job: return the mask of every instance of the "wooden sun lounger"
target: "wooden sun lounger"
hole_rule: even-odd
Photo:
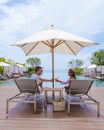
[[[83,105],[91,105],[89,104],[97,105],[97,115],[99,118],[100,114],[100,103],[90,96],[88,93],[94,81],[92,80],[71,80],[70,83],[69,95],[65,95],[64,98],[68,103],[68,115],[70,115],[70,108],[71,104],[76,105],[76,104]]]
[[[33,103],[34,105],[34,111],[36,114],[36,102],[38,99],[39,101],[41,97],[42,99],[42,97],[39,92],[37,83],[36,82],[34,79],[14,79],[15,82],[19,90],[19,94],[18,92],[17,94],[13,96],[8,99],[7,98],[6,106],[6,110],[7,116],[8,118],[9,107],[9,103],[12,102],[18,102]]]

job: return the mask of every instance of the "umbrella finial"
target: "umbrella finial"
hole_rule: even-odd
[[[51,29],[55,29],[55,27],[52,23],[51,28]]]
[[[52,27],[54,27],[53,23],[51,26]]]

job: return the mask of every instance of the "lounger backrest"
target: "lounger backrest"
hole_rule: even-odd
[[[87,95],[87,94],[91,87],[94,81],[92,80],[71,80],[70,83],[70,91],[69,89],[71,95],[72,94],[80,94]]]
[[[38,86],[36,80],[32,79],[14,79],[15,82],[17,86],[20,91],[20,92],[25,93],[23,92],[30,93],[39,93]]]

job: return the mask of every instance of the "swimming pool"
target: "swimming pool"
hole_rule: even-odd
[[[79,75],[81,76],[77,76],[77,79],[87,80],[92,79],[94,80],[94,82],[93,86],[96,87],[104,87],[104,81],[95,79],[88,77],[83,76]]]
[[[57,72],[56,74],[55,72],[55,77],[59,78],[59,79],[64,81],[68,79],[67,73],[66,72],[62,72],[61,74],[61,72]],[[10,80],[4,81],[0,81],[0,86],[16,86],[16,85],[12,79]],[[93,86],[96,87],[104,87],[104,81],[98,80],[95,79]],[[79,75],[77,75],[77,79],[81,79],[83,80],[86,79],[84,80],[93,79],[91,78]],[[42,76],[42,77],[47,78],[51,77],[51,73],[47,72],[45,72]],[[51,87],[52,85],[52,83],[44,83],[43,86],[46,87]],[[64,87],[59,83],[55,82],[55,87]],[[32,78],[30,77],[26,76],[28,77],[23,77],[26,78]]]

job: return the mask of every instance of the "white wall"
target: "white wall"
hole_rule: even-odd
[[[101,74],[104,74],[104,66],[102,66],[101,69]]]
[[[91,75],[93,74],[96,73],[96,68],[87,68],[87,72],[90,76]]]
[[[9,66],[4,66],[4,70],[3,74],[5,77],[8,72],[9,68]]]
[[[25,66],[21,67],[17,66],[4,66],[4,72],[3,73],[6,77],[6,73],[7,75],[11,75],[13,73],[18,73],[16,74],[20,73],[23,73],[23,71],[27,71],[29,69]]]
[[[101,72],[101,68],[103,68],[101,66],[97,66],[97,72]]]
[[[29,69],[25,66],[23,67],[19,67],[18,69],[19,73],[23,73],[23,71],[27,71]]]

